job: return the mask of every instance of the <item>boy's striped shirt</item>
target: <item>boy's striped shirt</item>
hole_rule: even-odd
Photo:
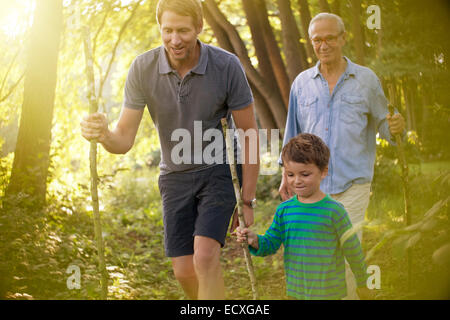
[[[354,234],[341,247],[340,238],[352,225],[347,213],[342,205],[328,195],[320,201],[310,204],[299,202],[296,196],[278,206],[272,224],[263,236],[258,234],[259,250],[249,246],[251,253],[258,256],[263,256],[274,254],[283,243],[284,247],[284,261],[287,295],[300,299],[340,299],[346,296],[345,267],[344,255],[347,260],[356,278],[358,287],[365,286],[367,278],[364,257],[358,237]]]

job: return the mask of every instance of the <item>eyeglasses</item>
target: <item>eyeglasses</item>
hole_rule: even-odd
[[[336,45],[339,37],[342,33],[342,32],[337,35],[331,35],[324,38],[317,38],[311,39],[312,44],[315,46],[319,46],[324,42],[326,42],[328,46],[329,45]]]

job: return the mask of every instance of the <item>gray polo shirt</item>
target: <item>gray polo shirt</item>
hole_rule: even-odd
[[[172,172],[192,172],[208,168],[218,163],[211,163],[202,156],[205,150],[216,138],[209,137],[207,129],[217,129],[221,131],[221,118],[227,117],[229,127],[234,128],[231,119],[231,111],[241,109],[253,103],[253,97],[243,69],[237,57],[229,52],[216,47],[205,44],[199,41],[201,48],[199,63],[182,78],[178,74],[170,65],[166,56],[164,46],[159,47],[138,56],[132,63],[125,85],[124,108],[141,109],[147,106],[153,121],[158,132],[161,146],[161,155],[160,170],[162,175]],[[215,149],[211,152],[212,156],[225,159],[226,147],[222,136],[222,150]],[[190,153],[185,151],[181,146],[190,146]],[[173,155],[177,155],[176,160]]]

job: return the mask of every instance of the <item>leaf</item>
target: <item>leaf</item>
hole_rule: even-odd
[[[370,260],[375,253],[384,246],[385,242],[386,244],[390,238],[390,235],[385,234],[385,236],[374,246],[367,252],[365,260],[367,261],[371,261]]]
[[[361,221],[361,222],[354,224],[352,228],[349,229],[342,235],[340,240],[341,246],[352,236],[357,233],[357,232],[363,228],[363,226],[367,224],[367,221]]]
[[[408,235],[403,235],[399,237],[392,243],[393,245],[393,254],[398,258],[403,258],[406,252],[406,246],[409,240],[410,236]]]
[[[425,218],[430,218],[436,214],[444,205],[446,205],[450,198],[450,197],[448,197],[444,200],[440,200],[433,205],[433,207],[428,210],[425,214]]]
[[[438,224],[438,223],[439,222],[434,219],[430,219],[424,223],[420,229],[421,231],[425,231],[424,232],[433,230]]]
[[[420,232],[418,232],[416,233],[408,239],[406,246],[406,248],[410,248],[416,245],[419,240],[421,239],[422,235]]]
[[[448,243],[442,246],[433,253],[432,258],[433,262],[436,264],[438,264],[444,266],[448,266],[450,262],[450,243]]]
[[[421,222],[416,223],[405,228],[403,229],[406,231],[414,231],[418,229],[422,226],[423,222],[424,221],[419,221]]]

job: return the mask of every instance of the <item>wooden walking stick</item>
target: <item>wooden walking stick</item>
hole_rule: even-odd
[[[102,235],[101,217],[99,211],[98,186],[97,159],[97,141],[93,139],[90,143],[90,150],[89,155],[90,163],[91,185],[91,194],[93,211],[94,223],[95,238],[97,246],[99,268],[101,275],[101,299],[106,301],[108,290],[108,276],[105,263],[104,250],[104,245]],[[98,108],[98,103],[95,96],[95,82],[93,64],[94,66],[92,51],[91,41],[89,28],[87,26],[82,29],[86,64],[86,72],[88,89],[89,109],[90,114],[97,112]]]
[[[243,207],[243,202],[241,198],[241,192],[237,173],[236,166],[234,159],[234,153],[232,139],[228,133],[227,135],[227,122],[226,118],[222,118],[221,120],[223,132],[225,138],[227,155],[229,163],[235,194],[236,199],[236,203],[238,214],[239,225],[244,227],[246,225],[244,219],[242,207]],[[253,297],[254,301],[258,299],[256,284],[256,280],[253,266],[252,261],[247,242],[241,244],[244,254],[248,273],[250,279]]]
[[[397,145],[397,150],[400,166],[401,164],[401,175],[403,187],[404,207],[405,213],[404,213],[406,225],[409,226],[411,223],[410,201],[409,190],[409,179],[408,174],[409,170],[402,139],[400,135],[396,133],[395,137],[395,141]],[[411,249],[407,247],[407,264],[408,286],[409,290],[413,289],[412,288],[412,266]],[[394,105],[396,99],[394,83],[390,83],[389,88],[390,103],[388,107],[390,115],[393,116],[395,112]]]

